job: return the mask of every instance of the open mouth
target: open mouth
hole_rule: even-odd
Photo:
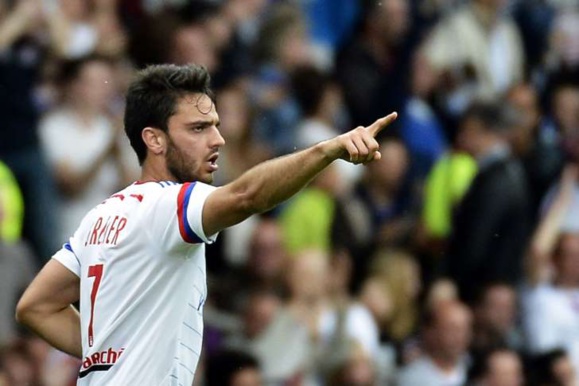
[[[208,158],[208,161],[211,167],[216,170],[218,167],[217,162],[218,156],[219,158],[219,153],[215,153],[215,154]]]

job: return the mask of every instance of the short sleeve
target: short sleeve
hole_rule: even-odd
[[[181,186],[177,198],[177,212],[179,232],[183,240],[188,243],[212,243],[216,240],[217,234],[211,235],[206,235],[203,229],[202,218],[204,204],[208,196],[218,188],[198,182],[186,183]]]
[[[68,242],[63,245],[63,246],[52,258],[56,260],[62,264],[68,269],[76,275],[80,277],[81,273],[81,269],[80,262],[73,249],[70,243]]]

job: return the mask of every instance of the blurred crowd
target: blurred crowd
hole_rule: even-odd
[[[207,253],[209,298],[205,308],[205,346],[196,381],[197,386],[523,386],[579,386],[579,0],[0,0],[0,386],[74,386],[80,362],[52,349],[16,325],[12,314],[19,295],[43,264],[64,243],[90,208],[139,177],[139,166],[122,131],[123,94],[135,70],[154,63],[201,63],[211,72],[225,145],[220,154],[217,185],[224,185],[258,162],[298,150],[397,110],[400,119],[380,137],[382,159],[365,167],[336,162],[289,202],[271,212],[224,231]]]

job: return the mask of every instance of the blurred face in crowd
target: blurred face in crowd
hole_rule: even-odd
[[[360,296],[360,300],[372,314],[379,325],[384,325],[391,319],[394,306],[392,298],[387,286],[385,282],[378,277],[374,277],[366,280],[362,288]]]
[[[558,89],[553,98],[553,111],[555,119],[559,125],[563,134],[572,134],[579,129],[579,88],[570,86],[566,86]]]
[[[278,60],[282,68],[287,71],[291,71],[300,66],[308,64],[310,61],[310,47],[307,37],[305,25],[296,22],[293,26],[288,27],[280,38],[280,41],[277,50],[277,54]]]
[[[261,386],[262,384],[260,372],[254,368],[245,368],[236,372],[231,379],[230,386]]]
[[[351,359],[345,364],[341,377],[337,382],[339,385],[356,386],[372,386],[376,384],[375,377],[375,373],[372,361],[366,356],[360,355]]]
[[[553,110],[554,118],[563,137],[563,147],[568,156],[576,162],[579,162],[579,88],[571,86],[563,86],[556,91],[553,98]]]
[[[67,90],[67,98],[72,104],[85,107],[93,111],[97,111],[101,112],[107,109],[109,103],[115,92],[114,85],[114,79],[115,75],[111,65],[103,61],[94,60],[86,63],[79,72],[78,77],[72,81]]]
[[[552,372],[555,376],[560,385],[568,386],[577,385],[577,380],[575,370],[572,362],[569,356],[565,355],[560,357],[553,363],[552,368]]]
[[[435,70],[428,60],[426,56],[419,51],[414,57],[412,71],[412,91],[416,96],[427,99],[430,96],[437,84],[437,75]]]
[[[371,16],[370,16],[373,23],[379,30],[380,34],[387,43],[396,44],[404,38],[410,27],[410,17],[408,1],[404,0],[382,0],[379,4]]]
[[[482,123],[474,118],[468,118],[460,124],[459,132],[457,136],[457,143],[459,148],[469,154],[475,156],[478,152],[481,134],[483,130]]]
[[[228,141],[234,142],[236,143],[242,140],[246,134],[249,118],[249,108],[245,93],[239,88],[232,87],[221,91],[217,96],[217,103],[219,107],[219,113],[222,126],[221,131],[224,138]]]
[[[560,285],[574,287],[579,287],[579,234],[566,233],[562,235],[560,238],[555,259],[557,274],[557,280]]]
[[[238,22],[256,17],[261,14],[268,2],[267,0],[232,0],[225,2],[225,11],[230,18],[235,22]]]
[[[436,309],[433,324],[427,328],[426,335],[427,341],[430,352],[433,357],[445,362],[452,363],[460,359],[465,353],[470,344],[471,338],[471,313],[467,307],[457,302],[450,302],[441,305]]]
[[[483,380],[481,383],[482,386],[522,386],[524,381],[521,361],[519,357],[516,353],[509,351],[498,351],[493,353],[488,360],[488,368]]]
[[[297,300],[314,303],[317,302],[326,296],[328,291],[328,279],[329,267],[328,256],[320,251],[312,250],[310,251],[305,251],[292,258],[289,271],[289,286],[292,297]]]
[[[210,184],[213,180],[213,174],[218,168],[216,163],[219,149],[225,142],[219,131],[219,118],[213,102],[206,94],[190,94],[178,100],[175,114],[168,119],[168,132],[166,136],[166,154],[165,158],[167,170],[180,182],[193,181],[199,181]]]
[[[268,280],[275,279],[279,277],[283,269],[285,261],[285,252],[283,244],[282,235],[279,225],[274,220],[263,220],[257,227],[254,232],[250,247],[250,254],[248,260],[248,267],[252,274],[261,279]]]
[[[484,295],[482,302],[475,311],[475,315],[477,322],[481,325],[498,333],[508,333],[514,325],[516,317],[516,305],[517,299],[514,289],[506,285],[496,285],[489,288]]]
[[[458,300],[458,290],[455,284],[451,280],[445,279],[438,279],[429,287],[426,298],[426,306],[430,308],[436,307],[440,304],[442,304],[450,301],[454,301]]]
[[[472,117],[467,117],[461,122],[457,138],[457,144],[458,148],[476,158],[484,154],[492,145],[505,139],[503,137],[487,129],[483,123],[479,119]]]
[[[226,47],[230,40],[233,32],[232,24],[228,20],[223,13],[216,13],[207,19],[203,24],[206,29],[207,34],[212,46],[217,50],[221,50]]]
[[[217,58],[215,50],[210,41],[207,31],[199,26],[186,26],[179,29],[175,34],[173,41],[173,46],[171,58],[172,62],[178,65],[184,65],[190,63],[196,63],[205,66],[210,73],[214,72],[218,64]]]
[[[508,102],[516,109],[521,112],[522,122],[512,133],[511,141],[515,152],[520,155],[527,153],[533,145],[534,137],[534,131],[540,120],[540,113],[537,92],[531,85],[519,85],[512,89],[509,93],[507,97]]]
[[[381,189],[387,192],[396,191],[401,185],[409,167],[409,161],[407,151],[404,145],[399,141],[388,140],[384,141],[380,144],[380,150],[382,157],[380,160],[370,163],[367,167],[367,173],[369,174],[372,184]]]
[[[247,337],[254,338],[264,331],[273,319],[280,306],[280,299],[272,293],[257,293],[252,295],[248,301],[244,314],[244,330]]]

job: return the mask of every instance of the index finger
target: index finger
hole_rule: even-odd
[[[367,129],[373,137],[375,137],[386,127],[396,120],[397,116],[397,112],[393,112],[385,117],[383,117],[377,120],[371,125],[367,127]]]

